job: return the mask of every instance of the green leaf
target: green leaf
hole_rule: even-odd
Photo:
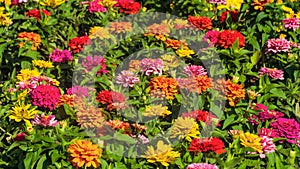
[[[267,17],[268,16],[265,12],[261,12],[257,15],[256,20],[256,22],[260,22],[262,19]]]
[[[226,119],[224,122],[222,130],[223,128],[224,130],[227,126],[232,125],[230,124],[234,121],[235,115],[231,115],[227,118]]]
[[[37,165],[36,169],[42,169],[46,167],[43,167],[43,164],[46,159],[47,159],[46,154],[43,154],[43,155],[38,162]]]
[[[281,90],[277,88],[274,88],[270,90],[270,94],[271,92],[274,96],[286,99],[286,94]]]
[[[256,65],[260,58],[260,51],[255,51],[253,54],[253,56],[251,56],[251,59],[250,57],[252,65]]]

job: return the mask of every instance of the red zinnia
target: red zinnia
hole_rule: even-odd
[[[100,92],[99,92],[96,98],[97,101],[104,105],[107,105],[107,109],[111,110],[113,109],[124,108],[125,106],[125,97],[122,93],[108,90],[104,90]],[[123,107],[118,107],[121,106]]]
[[[225,11],[221,14],[219,19],[221,23],[225,23],[228,13],[229,13],[231,18],[233,22],[237,22],[239,13],[238,11],[231,10],[229,11]]]
[[[218,154],[221,154],[227,151],[223,148],[225,147],[223,141],[221,139],[217,138],[194,138],[191,143],[189,148],[187,149],[191,152],[194,152],[196,154],[200,152],[208,152],[212,151]]]
[[[244,47],[245,45],[245,39],[243,35],[239,32],[235,30],[225,30],[221,32],[220,33],[220,34],[218,38],[217,45],[222,47],[226,49],[227,48],[231,48],[234,42],[238,39],[239,47],[240,49],[240,47]]]
[[[127,14],[137,14],[141,7],[140,3],[138,2],[133,1],[135,0],[119,0],[118,4],[120,8],[120,12]]]
[[[188,16],[188,21],[193,25],[199,29],[202,30],[208,30],[212,29],[213,26],[212,23],[211,19],[207,17],[197,16]]]
[[[44,9],[45,10],[33,9],[31,11],[30,9],[27,13],[26,11],[26,16],[29,17],[33,17],[37,19],[41,19],[41,11],[45,16],[49,16],[52,14],[50,12]]]
[[[70,40],[69,44],[67,45],[71,48],[70,49],[73,53],[77,53],[83,50],[84,46],[86,45],[90,45],[92,43],[88,36],[82,36],[80,37],[76,37]]]

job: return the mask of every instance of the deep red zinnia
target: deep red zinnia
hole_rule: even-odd
[[[213,26],[212,23],[211,19],[207,17],[197,16],[188,16],[188,21],[193,25],[199,29],[202,30],[208,30],[212,29]]]
[[[31,9],[33,10],[28,10],[30,11],[26,12],[26,16],[29,17],[33,17],[37,19],[41,19],[41,14],[42,12],[45,16],[49,16],[52,14],[50,12],[44,9],[43,10],[35,9]]]
[[[233,22],[237,22],[238,20],[238,18],[239,12],[234,10],[229,10],[231,11],[225,11],[221,14],[219,19],[221,23],[225,23],[228,13],[230,14],[230,18],[231,18]]]
[[[221,139],[217,138],[195,138],[197,139],[193,139],[191,143],[189,149],[188,147],[188,151],[193,152],[196,154],[200,152],[208,152],[212,151],[218,154],[221,154],[227,151],[223,148],[225,147],[223,141]]]
[[[117,108],[114,106],[120,103],[125,103],[125,97],[122,93],[108,90],[103,90],[99,92],[96,98],[97,101],[102,104],[107,106],[108,109],[113,109]]]
[[[239,32],[235,30],[225,30],[221,32],[220,33],[218,37],[217,45],[226,49],[227,48],[231,48],[235,41],[238,40],[239,48],[245,46],[245,39],[243,35]]]
[[[90,45],[92,43],[88,36],[83,36],[79,37],[76,37],[70,40],[69,44],[67,45],[71,48],[70,49],[73,53],[77,53],[83,50],[85,45]]]
[[[120,8],[120,12],[127,14],[137,14],[141,7],[140,3],[138,2],[133,1],[135,0],[119,0],[118,5]]]

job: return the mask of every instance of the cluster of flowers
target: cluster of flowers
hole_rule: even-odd
[[[125,14],[136,14],[140,10],[141,6],[139,2],[135,2],[134,0],[94,0],[91,2],[89,2],[89,6],[88,8],[90,13],[101,12],[107,12],[108,9],[115,8],[119,8],[119,11]]]

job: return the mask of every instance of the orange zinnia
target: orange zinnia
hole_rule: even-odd
[[[221,90],[222,93],[220,94],[225,94],[224,98],[225,97],[228,99],[230,107],[231,106],[235,106],[238,102],[239,104],[240,100],[245,98],[245,94],[246,94],[245,90],[244,90],[242,85],[233,83],[229,80],[225,81],[225,79],[219,79],[218,81],[217,79],[216,90]]]
[[[75,103],[74,105],[74,95],[70,95],[66,94],[65,95],[61,95],[59,100],[57,104],[58,107],[63,106],[61,105],[66,104],[70,107],[74,107]]]
[[[150,86],[150,92],[160,90],[164,92],[166,98],[172,100],[174,99],[174,95],[179,93],[178,88],[178,84],[175,78],[170,78],[163,76],[158,76],[160,77],[156,77],[152,78],[149,84]]]
[[[74,166],[78,169],[79,167],[83,167],[85,164],[85,167],[89,167],[94,166],[92,167],[96,168],[100,166],[100,158],[102,153],[102,149],[99,148],[98,145],[93,144],[91,141],[81,140],[77,140],[77,141],[69,146],[68,151],[70,154],[72,161],[73,166]]]
[[[254,6],[254,9],[257,10],[263,11],[264,9],[264,7],[265,5],[270,3],[274,1],[272,0],[254,0],[252,4],[250,5]]]
[[[41,42],[41,38],[40,35],[32,32],[22,32],[18,34],[18,38],[25,40],[27,42],[33,43],[32,44],[31,50],[38,50],[36,49],[40,46]],[[20,42],[19,47],[23,47],[24,46],[24,42]]]
[[[188,45],[182,40],[177,40],[169,38],[167,38],[165,42],[164,40],[164,42],[166,46],[166,48],[170,47],[174,49],[178,49],[180,48],[184,49],[188,49]]]
[[[77,107],[77,111],[76,115],[77,117],[77,121],[82,127],[86,129],[89,128],[93,128],[102,127],[105,123],[105,119],[101,111],[102,110],[101,108],[97,108],[92,105],[88,105],[90,106]]]
[[[186,89],[192,92],[197,92],[195,93],[201,94],[202,92],[206,92],[207,88],[211,88],[212,86],[212,82],[211,77],[210,79],[207,75],[203,75],[201,76],[197,76],[190,78],[188,78],[178,79],[178,81],[180,88]]]

